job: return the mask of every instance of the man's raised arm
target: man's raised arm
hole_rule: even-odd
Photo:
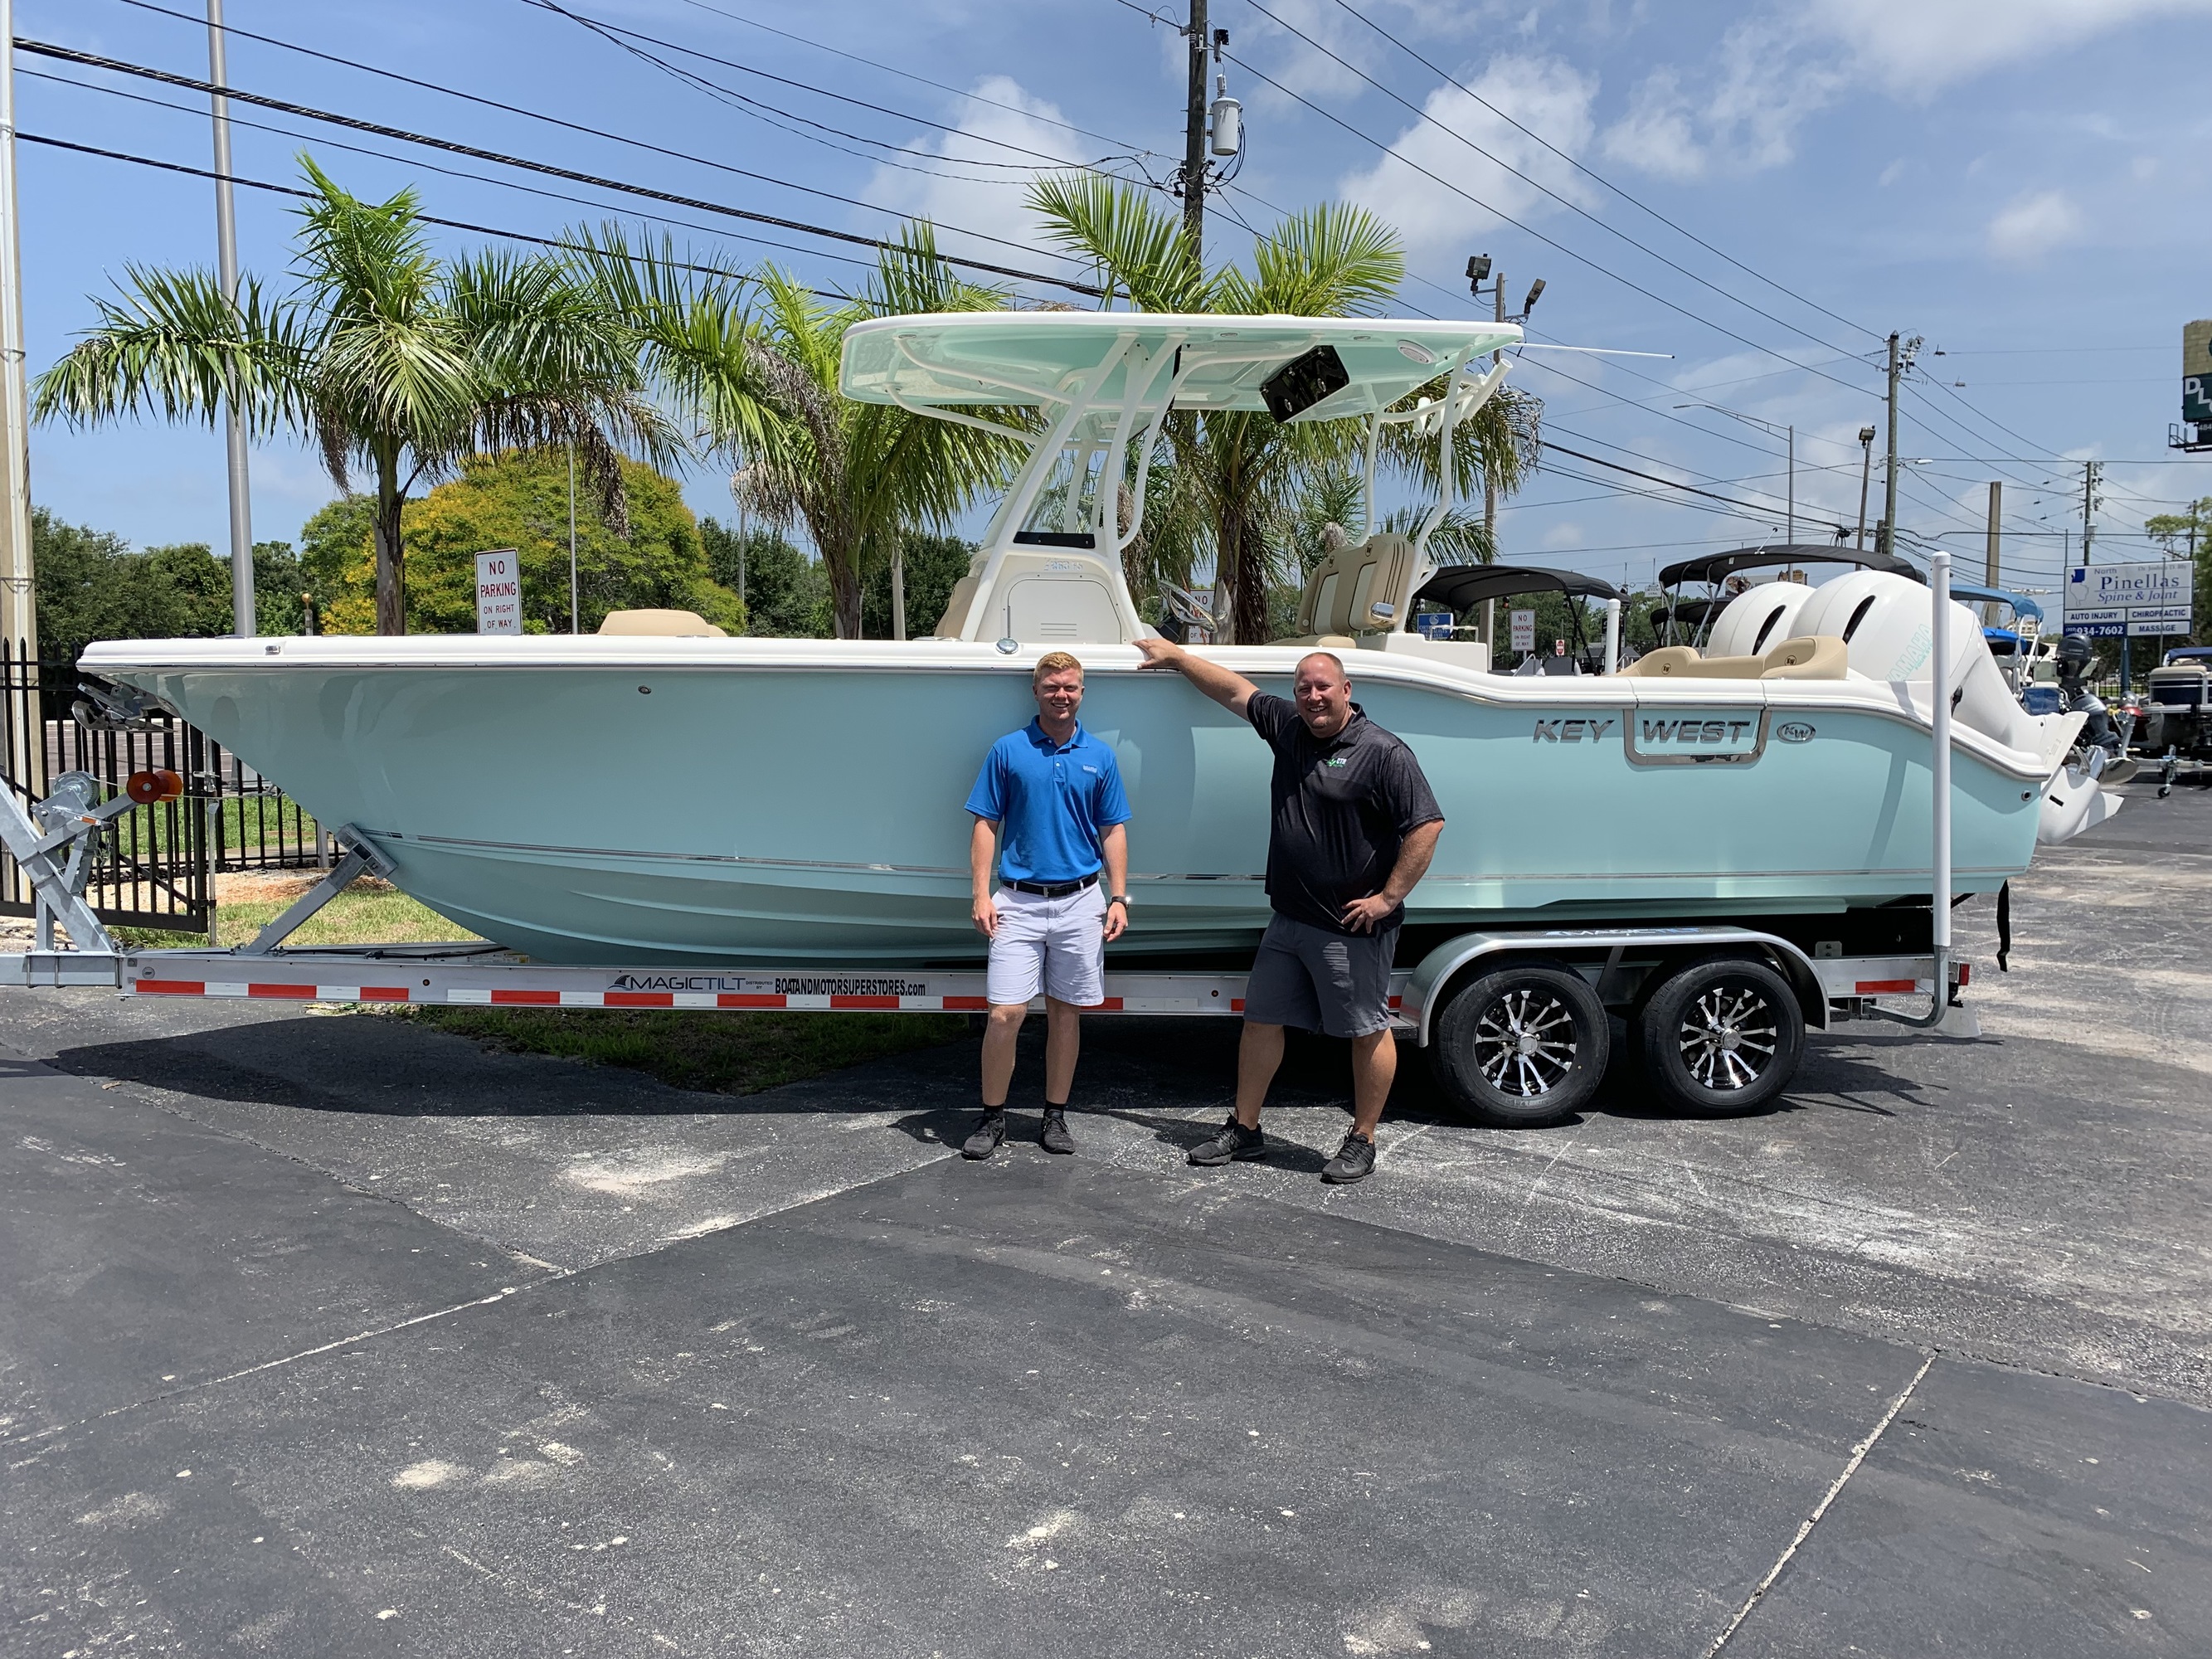
[[[1249,701],[1258,689],[1244,678],[1191,653],[1176,644],[1161,638],[1141,638],[1133,642],[1145,659],[1145,668],[1172,668],[1182,673],[1199,690],[1226,708],[1240,719],[1246,718]]]

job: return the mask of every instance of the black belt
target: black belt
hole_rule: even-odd
[[[1049,898],[1060,897],[1096,886],[1099,879],[1098,874],[1095,872],[1075,880],[1060,883],[1044,883],[1025,880],[1011,880],[1006,884],[1014,890]]]

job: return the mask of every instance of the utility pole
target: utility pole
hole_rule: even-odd
[[[1871,446],[1877,430],[1869,425],[1862,428],[1858,434],[1863,448],[1863,470],[1861,498],[1855,547],[1860,551],[1864,551],[1871,463]]]
[[[2082,566],[2086,568],[2090,564],[2094,530],[2093,515],[2099,501],[2096,491],[2101,475],[2101,463],[2093,459],[2085,462],[2085,478],[2082,511],[2083,545]]]
[[[1993,588],[1999,586],[2001,533],[2002,485],[2000,481],[1991,480],[1989,488],[1985,556],[1985,586]],[[1994,623],[1996,607],[1994,604],[1985,604],[1984,607],[1984,626]]]
[[[0,639],[9,652],[21,652],[27,684],[35,689],[37,651],[33,559],[27,483],[27,419],[15,167],[16,150],[13,71],[13,0],[0,0]],[[4,732],[15,775],[27,782],[36,775],[17,760],[31,732]]]
[[[1898,390],[1899,373],[1899,335],[1893,331],[1887,337],[1887,443],[1885,509],[1877,539],[1877,550],[1886,556],[1894,556],[1893,544],[1897,509],[1898,483],[1898,439],[1899,434]]]
[[[257,632],[247,441],[243,415],[237,404],[234,385],[225,415],[234,635],[252,638]],[[228,99],[219,90],[211,95],[214,167],[216,181],[219,281],[227,300],[235,307],[240,283],[237,254]],[[210,81],[217,89],[228,85],[221,0],[206,0]]]
[[[1185,231],[1194,256],[1202,253],[1204,201],[1207,161],[1207,76],[1210,37],[1206,0],[1189,0],[1188,40],[1189,57],[1185,159],[1182,172]]]
[[[1795,430],[1793,422],[1787,427],[1787,526],[1785,540],[1788,544],[1795,544]]]

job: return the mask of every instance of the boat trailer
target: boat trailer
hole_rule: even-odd
[[[1444,1091],[1473,1113],[1504,1124],[1553,1122],[1595,1096],[1613,1054],[1614,1020],[1625,1023],[1631,1053],[1658,1093],[1685,1110],[1714,1115],[1757,1110],[1787,1088],[1802,1058],[1805,1031],[1868,1018],[1951,1036],[1978,1036],[1978,1023],[1959,1000],[1971,970],[1952,951],[1948,553],[1934,555],[1929,950],[1846,955],[1844,939],[1800,941],[1765,929],[1722,925],[1468,930],[1437,943],[1413,969],[1392,975],[1394,1027],[1426,1048]],[[0,839],[36,893],[34,949],[0,957],[0,985],[107,988],[126,995],[373,1006],[980,1013],[988,1007],[982,971],[815,963],[789,968],[602,967],[534,963],[495,945],[286,948],[299,927],[357,878],[392,869],[373,843],[347,826],[335,832],[342,855],[329,874],[246,944],[234,948],[135,949],[119,946],[84,899],[97,839],[121,813],[182,793],[175,773],[134,773],[113,799],[97,803],[98,783],[85,773],[64,774],[46,799],[27,807],[0,789]],[[1244,974],[1109,971],[1097,1013],[1235,1017],[1243,1012]],[[1924,1014],[1883,1006],[1898,998],[1927,999]]]

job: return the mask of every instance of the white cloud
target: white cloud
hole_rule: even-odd
[[[1808,4],[1755,15],[1729,27],[1710,61],[1694,70],[1664,64],[1654,67],[1632,93],[1626,113],[1603,135],[1602,151],[1608,158],[1663,178],[1689,180],[1715,171],[1755,170],[1780,165],[1793,158],[1796,131],[1805,120],[1857,84],[1919,98],[1998,67],[2078,46],[2094,36],[2167,15],[2212,14],[2212,0],[1810,0]]]
[[[1024,204],[1024,191],[1033,177],[1087,161],[1083,147],[1090,142],[1054,123],[1064,118],[1057,105],[1032,96],[1012,78],[994,75],[978,81],[971,90],[991,103],[963,103],[957,131],[914,137],[898,165],[879,164],[864,194],[870,199],[937,224],[939,247],[998,264],[1034,266],[1045,258],[1039,223]]]
[[[1346,177],[1340,189],[1343,198],[1376,213],[1401,231],[1410,253],[1462,248],[1470,236],[1493,222],[1468,197],[1519,219],[1557,208],[1544,190],[1583,204],[1589,201],[1586,184],[1561,157],[1519,131],[1486,104],[1503,111],[1569,155],[1586,151],[1594,131],[1590,108],[1596,85],[1558,58],[1494,58],[1469,94],[1454,85],[1437,88],[1425,102],[1425,119],[1403,130],[1375,168]]]
[[[2086,225],[2081,212],[2063,191],[2047,190],[2023,194],[2007,205],[1991,220],[1986,234],[1990,252],[1998,258],[2014,263],[2036,263],[2053,250],[2080,239]]]
[[[1755,17],[1733,26],[1724,35],[1708,75],[1690,82],[1671,65],[1656,68],[1633,90],[1626,114],[1606,131],[1602,144],[1606,156],[1662,177],[1686,181],[1714,170],[1752,170],[1779,165],[1791,159],[1796,128],[1837,95],[1845,78],[1837,66],[1802,50],[1795,27],[1771,18]]]
[[[2212,13],[2212,0],[1811,0],[1800,15],[1804,27],[1844,45],[1861,66],[1893,85],[1923,94],[1988,70],[2080,44],[2095,35],[2162,16]]]

